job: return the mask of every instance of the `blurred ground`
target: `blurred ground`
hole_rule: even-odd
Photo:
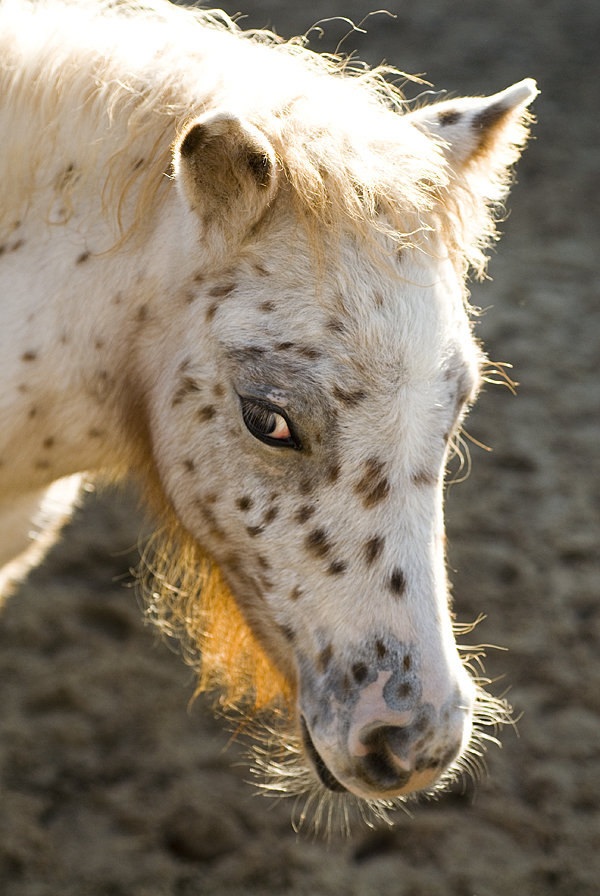
[[[504,0],[492,4],[476,0],[408,0],[390,5],[397,18],[375,15],[343,45],[373,64],[384,59],[455,94],[494,92],[525,76],[537,77],[542,93],[534,107],[540,123],[519,170],[503,241],[489,268],[493,281],[473,288],[473,302],[487,309],[478,328],[492,359],[511,362],[520,385],[516,399],[505,388],[489,387],[467,423],[468,432],[494,449],[490,454],[473,446],[473,472],[468,480],[449,489],[447,515],[457,615],[462,622],[487,613],[473,640],[502,645],[508,652],[491,651],[487,664],[498,694],[507,689],[519,718],[518,731],[504,730],[501,749],[489,748],[488,777],[401,817],[392,831],[359,830],[348,840],[327,845],[294,835],[289,822],[292,806],[255,797],[236,745],[227,747],[228,734],[198,702],[187,708],[194,685],[188,669],[143,624],[133,591],[123,586],[134,559],[139,520],[129,496],[90,497],[43,568],[36,570],[0,616],[0,893],[4,896],[251,896],[347,894],[351,896],[593,896],[600,889],[600,686],[599,539],[600,303],[598,297],[599,121],[597,100],[600,5],[594,0]],[[273,26],[284,36],[301,33],[320,18],[344,14],[359,23],[371,8],[364,0],[323,0],[310,4],[249,0],[247,26]],[[313,47],[331,51],[348,30],[346,23],[332,23]]]

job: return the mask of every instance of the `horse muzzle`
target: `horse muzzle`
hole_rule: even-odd
[[[348,791],[361,798],[374,800],[405,796],[414,792],[430,789],[458,758],[470,739],[474,698],[474,687],[463,669],[458,678],[445,701],[441,704],[420,700],[421,689],[416,693],[413,700],[395,701],[385,691],[393,675],[381,671],[374,682],[358,694],[351,694],[346,702],[339,702],[334,698],[319,701],[321,707],[326,706],[326,711],[319,714],[309,700],[303,700],[301,723],[303,745],[308,759],[323,785],[331,791]]]

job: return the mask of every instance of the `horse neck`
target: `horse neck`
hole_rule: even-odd
[[[77,472],[103,470],[111,474],[148,464],[150,448],[147,427],[147,385],[142,378],[141,354],[152,352],[151,342],[158,334],[163,309],[192,252],[185,252],[185,238],[173,229],[172,216],[186,214],[178,205],[173,186],[160,211],[146,220],[138,239],[114,246],[114,233],[99,212],[97,199],[90,199],[67,222],[49,225],[43,213],[45,196],[29,204],[27,213],[4,241],[0,262],[0,365],[3,387],[0,397],[0,493],[38,489],[60,477]]]

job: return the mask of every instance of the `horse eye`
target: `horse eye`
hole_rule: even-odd
[[[278,447],[289,447],[300,448],[299,444],[292,432],[289,424],[285,416],[276,411],[269,405],[253,399],[241,398],[242,415],[245,425],[252,435],[266,444]]]

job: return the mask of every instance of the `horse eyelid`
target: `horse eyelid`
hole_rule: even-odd
[[[265,401],[251,397],[239,396],[242,410],[242,417],[249,432],[257,439],[268,445],[279,448],[292,448],[296,450],[301,450],[302,446],[287,415],[279,408]],[[273,414],[283,419],[288,427],[289,437],[284,439],[272,437],[256,428],[248,418],[248,412],[245,410],[250,404],[261,409],[265,412]]]

